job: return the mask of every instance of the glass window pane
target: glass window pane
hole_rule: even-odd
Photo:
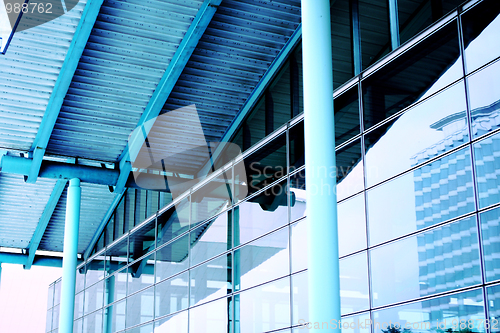
[[[231,254],[221,256],[190,270],[190,296],[191,306],[207,302],[211,300],[225,296],[232,291],[232,269]]]
[[[352,44],[351,40],[352,36],[351,31],[351,14],[349,6],[349,0],[337,0],[332,2],[330,12],[332,47],[333,86],[335,90],[354,76],[353,67]]]
[[[286,227],[257,240],[235,251],[235,277],[236,281],[235,286],[235,290],[245,289],[283,276],[289,274],[289,252],[288,248],[289,240],[289,228]]]
[[[83,332],[90,333],[101,333],[103,330],[103,326],[102,328],[103,323],[102,318],[102,310],[99,310],[83,318]]]
[[[400,43],[404,43],[432,24],[440,19],[451,11],[456,9],[464,0],[441,0],[437,1],[433,0],[416,1],[412,0],[398,0],[397,4],[399,17]]]
[[[236,296],[235,300],[239,305],[239,312],[234,313],[236,318],[239,322],[239,332],[244,333],[265,332],[290,326],[290,280],[288,276],[286,278],[264,285],[249,290],[241,293]]]
[[[465,48],[465,55],[467,72],[469,73],[490,61],[500,56],[500,45],[498,42],[498,31],[500,31],[500,3],[496,0],[486,0],[479,3],[470,10],[462,15],[463,36]]]
[[[305,170],[303,170],[290,176],[290,187],[289,196],[290,204],[289,202],[290,210],[290,221],[294,221],[301,218],[305,216],[306,210],[306,191],[305,174]]]
[[[129,251],[130,261],[136,260],[144,255],[149,252],[155,250],[155,238],[156,232],[155,230],[156,220],[152,218],[148,223],[137,230],[129,236]]]
[[[231,298],[228,298],[215,301],[189,309],[189,331],[199,333],[209,333],[213,332],[222,333],[227,333],[231,332],[229,328],[229,318],[232,318],[232,302]]]
[[[235,196],[238,201],[242,200],[280,178],[286,175],[287,171],[286,135],[282,134],[275,138],[273,140],[257,150],[244,159],[244,163],[246,172],[246,177],[247,191],[243,191],[242,193],[235,193]],[[235,183],[239,184],[238,173],[235,176]]]
[[[376,129],[365,136],[365,142],[367,150],[366,157],[367,186],[371,186],[400,173],[414,166],[425,162],[468,141],[469,140],[466,112],[465,88],[463,82],[460,82],[409,110],[395,120]]]
[[[230,249],[231,247],[231,230],[228,225],[228,217],[233,213],[230,211],[222,214],[204,223],[199,227],[191,231],[191,254],[190,252],[191,260],[191,266],[195,265],[218,255]]]
[[[339,251],[339,255],[342,256],[367,248],[366,233],[365,208],[365,201],[364,194],[360,194],[350,199],[341,202],[338,205],[337,211],[338,215],[338,229]]]
[[[370,313],[364,313],[362,314],[354,315],[352,316],[342,317],[341,321],[342,325],[341,333],[371,333],[370,320]]]
[[[365,130],[370,127],[438,90],[463,76],[463,70],[460,56],[456,21],[453,21],[390,62],[362,81],[363,90],[364,124]]]
[[[125,329],[126,309],[126,300],[122,300],[121,302],[115,303],[104,310],[103,324],[106,332],[114,332],[119,331]]]
[[[295,125],[289,130],[290,152],[289,151],[290,159],[290,172],[292,172],[305,164],[304,137],[304,122],[302,121]]]
[[[81,318],[79,319],[74,321],[73,329],[73,333],[84,333],[83,330],[83,326],[82,328],[83,322],[83,318]]]
[[[190,224],[189,220],[190,210],[190,203],[188,198],[185,198],[169,209],[157,217],[157,247],[170,241],[181,234],[189,229]]]
[[[46,316],[46,328],[45,332],[50,332],[52,328],[52,314],[53,310],[52,308],[48,310]]]
[[[474,210],[474,199],[472,175],[470,163],[470,151],[468,147],[459,151],[444,157],[397,178],[372,189],[367,192],[367,206],[369,226],[369,240],[371,246],[468,213]]]
[[[368,275],[368,267],[367,252],[363,252],[343,259],[339,261],[341,297],[341,313],[342,315],[369,309],[369,298]]]
[[[106,274],[110,275],[126,266],[129,261],[128,254],[128,237],[121,240],[116,244],[112,245],[111,247],[106,250]]]
[[[257,196],[253,197],[242,203],[234,209],[235,240],[234,240],[235,246],[245,243],[257,237],[288,223],[287,188],[287,182],[284,181],[266,190]]]
[[[500,124],[499,121],[500,99],[500,80],[497,79],[500,75],[500,61],[497,62],[487,67],[467,78],[468,84],[473,131],[473,134],[475,138],[498,129]]]
[[[159,283],[155,287],[155,316],[156,318],[176,312],[188,308],[188,272],[186,272]]]
[[[480,320],[484,320],[484,307],[482,293],[481,289],[474,290],[445,296],[441,297],[390,308],[373,312],[374,330],[375,333],[383,333],[383,330],[388,330],[386,326],[390,322],[399,324],[403,328],[407,327],[413,332],[423,332],[448,331],[447,329],[453,331],[458,330],[455,325],[460,323],[460,321],[467,321],[471,319],[474,321],[474,332],[484,332],[484,326],[480,324]],[[439,322],[439,327],[436,326]]]
[[[104,281],[101,281],[85,289],[85,302],[84,313],[87,314],[96,310],[103,307],[104,287]]]
[[[90,286],[96,282],[104,278],[105,262],[105,257],[104,255],[100,255],[98,256],[97,256],[91,261],[86,265],[87,272],[86,275],[86,280],[85,284],[86,286]]]
[[[58,305],[53,308],[52,319],[52,328],[53,330],[59,327],[59,321],[60,309],[60,305]]]
[[[155,282],[155,274],[154,270],[155,258],[155,254],[151,252],[151,254],[142,259],[135,262],[130,265],[127,269],[129,274],[128,279],[127,296],[151,285]]]
[[[52,308],[54,305],[54,293],[55,283],[54,283],[50,285],[48,289],[47,306],[48,309]]]
[[[282,67],[280,73],[274,78],[272,83],[265,93],[266,113],[266,134],[270,134],[279,127],[291,119],[292,114],[291,103],[291,86],[290,63],[288,60]]]
[[[104,303],[106,305],[110,304],[123,298],[126,296],[127,282],[127,268],[120,271],[110,276],[105,280]]]
[[[487,296],[488,304],[489,316],[490,332],[500,332],[500,326],[499,322],[500,316],[500,286],[497,285],[487,288]]]
[[[497,171],[500,169],[500,156],[497,156],[496,152],[500,150],[500,133],[479,141],[473,145],[474,149],[477,187],[478,191],[479,207],[483,208],[496,203],[500,202],[500,178]]]
[[[151,323],[152,324],[147,324],[139,327],[135,327],[126,331],[128,333],[152,333],[153,331],[153,324]]]
[[[365,69],[374,63],[392,50],[390,42],[388,8],[386,0],[359,0],[359,16],[361,39],[362,61],[363,70]]]
[[[209,219],[228,208],[232,200],[232,168],[223,172],[210,181],[191,195],[191,228],[196,226],[196,225]]]
[[[308,303],[308,275],[307,271],[291,275],[292,291],[293,291],[292,296],[292,325],[301,325],[309,321]]]
[[[482,233],[483,252],[486,280],[488,282],[500,279],[500,241],[499,237],[500,233],[500,207],[480,214],[480,218]]]
[[[85,265],[78,269],[77,268],[76,275],[75,292],[77,293],[83,290],[84,289],[85,277]],[[50,300],[52,301],[53,299],[53,295],[49,295],[51,296]]]
[[[159,320],[155,322],[154,333],[188,333],[188,311],[182,311],[184,312],[177,313],[173,315]]]
[[[336,151],[336,162],[337,200],[340,201],[364,189],[363,165],[361,157],[361,140],[357,140],[352,143]],[[319,170],[317,171],[329,177],[335,176],[335,168],[331,166],[330,170]],[[323,187],[318,191],[330,191],[330,189]],[[311,191],[315,191],[315,189],[310,189]]]
[[[54,293],[54,306],[60,304],[61,287],[62,281],[60,278],[59,280],[55,282]]]
[[[476,216],[457,221],[405,239],[379,247],[370,251],[372,282],[372,301],[374,307],[412,299],[473,285],[481,282]]]
[[[126,327],[129,327],[137,325],[153,319],[154,301],[154,286],[143,291],[130,296],[126,300]]]
[[[83,314],[84,308],[84,292],[81,292],[75,295],[74,312],[74,318],[76,319],[82,317],[84,313]]]
[[[359,108],[358,89],[358,85],[353,86],[355,87],[349,89],[341,95],[334,99],[335,127],[335,145],[337,146],[350,139],[360,133],[360,119]]]
[[[292,273],[308,268],[308,242],[307,233],[308,235],[307,219],[305,218],[291,225],[291,257]]]
[[[165,279],[182,271],[188,269],[189,263],[188,255],[189,243],[189,234],[186,234],[163,247],[157,250],[156,255],[156,282]]]

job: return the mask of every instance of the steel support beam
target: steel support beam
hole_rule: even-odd
[[[28,257],[25,265],[24,266],[25,269],[30,269],[33,263],[37,249],[48,225],[53,213],[56,206],[63,192],[67,182],[66,180],[58,180],[55,185],[48,201],[41,216],[28,248]]]
[[[335,144],[333,98],[332,54],[331,43],[330,0],[302,0],[303,62],[305,146],[308,229],[308,279],[309,321],[313,324],[319,323],[319,328],[315,332],[331,332],[330,327],[323,327],[323,323],[340,319],[340,292],[336,186],[336,179],[328,175],[336,167],[335,154]],[[340,327],[335,330],[340,333]]]
[[[0,263],[17,264],[22,265],[26,265],[28,259],[28,255],[17,253],[10,253],[2,252],[0,255]],[[33,261],[32,266],[60,267],[62,267],[62,257],[44,256],[36,256]],[[79,264],[83,262],[82,260],[79,260],[78,263]]]
[[[255,105],[283,64],[287,59],[290,53],[295,47],[302,37],[302,26],[300,23],[299,25],[278,55],[271,64],[269,68],[263,76],[231,124],[228,128],[220,141],[223,142],[229,142],[234,134],[239,128],[241,124],[252,110]],[[196,176],[201,177],[207,174],[211,168],[211,163],[209,160]],[[212,161],[216,161],[225,145],[219,145],[213,153]]]
[[[65,225],[63,265],[60,311],[59,326],[59,332],[64,333],[73,333],[73,328],[76,275],[78,247],[79,222],[80,218],[81,196],[80,180],[75,178],[70,180],[68,188]]]
[[[86,4],[80,20],[75,32],[50,98],[39,129],[31,149],[31,153],[33,159],[26,181],[32,183],[36,182],[47,146],[57,119],[65,97],[70,85],[75,72],[100,10],[103,0],[89,0]]]

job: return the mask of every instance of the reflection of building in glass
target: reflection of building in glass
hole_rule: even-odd
[[[337,160],[337,166],[323,171],[337,180],[342,317],[345,322],[365,321],[410,323],[431,322],[431,331],[436,332],[436,320],[449,319],[446,328],[452,327],[452,320],[480,320],[500,312],[498,287],[491,286],[500,279],[499,203],[500,133],[498,89],[485,92],[481,84],[498,86],[500,50],[482,51],[490,40],[498,40],[499,4],[492,0],[464,3],[460,0],[427,1],[397,0],[399,26],[392,26],[406,46],[392,45],[389,11],[386,0],[331,1]],[[195,159],[195,152],[183,155],[183,161],[155,161],[156,170],[133,170],[147,179],[167,175],[177,181],[198,179],[202,180],[184,193],[168,193],[166,184],[159,189],[127,189],[87,260],[79,266],[75,318],[76,332],[267,332],[300,333],[298,325],[307,321],[307,226],[306,191],[333,190],[307,188],[305,181],[301,43],[291,46],[286,59],[236,128],[230,141],[242,148],[235,164],[227,154],[219,159],[212,149],[202,162]],[[299,1],[285,0],[274,2],[222,1],[210,32],[214,33],[229,16],[240,15],[238,22],[246,22],[257,6],[292,5],[272,13],[284,19],[300,21]],[[49,306],[50,332],[57,329],[59,282],[48,291],[54,296]],[[204,98],[194,102],[201,119],[221,96]],[[186,93],[183,85],[166,104],[166,115]],[[200,71],[200,55],[195,55],[187,76],[193,81]],[[198,134],[214,140],[214,118]],[[383,327],[355,327],[354,333],[380,333]],[[235,48],[241,43],[232,32],[224,36]],[[210,33],[201,39],[204,46],[213,47],[214,38]],[[214,56],[214,64],[230,63],[235,59],[220,60]],[[160,122],[164,134],[175,130]],[[473,332],[493,333],[477,325]],[[182,164],[181,170],[162,170],[159,166],[171,168]],[[249,70],[244,79],[247,84],[254,74]],[[227,102],[220,112],[225,112],[233,105]],[[282,40],[277,32],[266,37]],[[412,333],[430,331],[412,327]],[[230,73],[231,80],[240,82],[237,75]],[[184,168],[192,158],[197,164]],[[472,118],[472,130],[467,119],[469,113]],[[161,151],[161,139],[154,146]],[[244,51],[250,59],[255,52]],[[244,166],[244,174],[236,165]]]

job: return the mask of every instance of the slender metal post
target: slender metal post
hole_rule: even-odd
[[[397,0],[390,0],[388,1],[389,13],[389,22],[390,30],[391,42],[392,50],[394,50],[400,46],[399,26]]]
[[[303,58],[305,145],[308,233],[308,259],[309,319],[314,329],[316,323],[320,326],[314,332],[332,332],[331,320],[340,320],[340,294],[336,186],[336,178],[330,176],[336,165],[335,156],[335,144],[333,98],[332,56],[331,47],[330,6],[329,0],[302,0]]]
[[[59,333],[73,333],[73,328],[75,297],[76,271],[77,263],[78,239],[81,201],[81,195],[80,180],[76,178],[70,180],[67,195],[65,227],[64,243],[63,266],[61,296],[60,308],[59,329]]]

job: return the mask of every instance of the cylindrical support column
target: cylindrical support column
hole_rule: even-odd
[[[64,242],[63,265],[60,308],[59,329],[59,333],[72,333],[73,329],[75,294],[77,256],[79,227],[81,200],[81,195],[80,180],[76,178],[70,180],[67,195],[65,229]]]
[[[307,195],[308,239],[309,321],[312,328],[320,327],[315,332],[332,332],[331,320],[340,320],[340,291],[337,216],[335,144],[333,98],[332,54],[331,47],[330,0],[302,0],[302,34],[305,142],[306,185]]]

